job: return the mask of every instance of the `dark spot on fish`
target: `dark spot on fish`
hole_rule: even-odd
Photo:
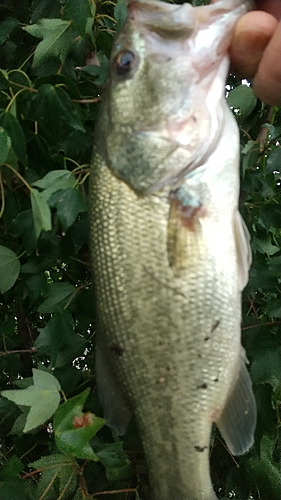
[[[215,329],[219,326],[220,322],[220,320],[217,320],[212,327],[211,332],[211,333],[214,332]]]
[[[217,381],[219,380],[217,376],[214,380],[214,382],[219,382]]]
[[[201,385],[197,386],[197,389],[207,389],[207,387],[208,387],[206,383],[202,383]]]
[[[116,345],[112,345],[114,346],[111,346],[111,350],[115,353],[116,353],[118,357],[121,357],[123,353],[123,349]]]
[[[207,446],[202,446],[204,447],[198,446],[194,446],[195,450],[199,452],[203,452],[206,448],[207,450]]]
[[[199,352],[198,354],[198,358],[202,358],[202,356]]]
[[[206,337],[205,336],[204,341],[208,341],[210,338],[211,337]]]

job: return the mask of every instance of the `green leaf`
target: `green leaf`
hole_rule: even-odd
[[[117,34],[119,32],[127,17],[127,0],[117,0],[117,2],[114,7],[114,16],[116,20],[116,30]]]
[[[32,22],[36,22],[40,19],[45,18],[57,18],[60,16],[61,10],[61,4],[56,1],[58,0],[33,0],[32,7],[33,7],[31,13],[31,20]]]
[[[15,421],[12,428],[10,432],[12,434],[10,435],[15,435],[22,436],[23,434],[26,423],[27,418],[29,411],[29,407],[27,406],[21,406],[20,408],[21,412],[20,414]]]
[[[227,100],[229,107],[234,109],[238,109],[241,117],[244,118],[251,114],[255,107],[257,102],[257,98],[252,89],[246,85],[241,85],[232,89],[229,93]]]
[[[281,126],[276,126],[269,123],[266,123],[261,126],[264,127],[268,129],[268,139],[271,139],[269,140],[280,138],[281,134]]]
[[[72,175],[70,171],[66,170],[54,170],[47,173],[43,178],[36,181],[31,184],[44,190],[48,189],[53,188],[55,183],[55,188],[59,185],[58,190],[62,189],[66,189],[68,187],[73,187],[75,180],[74,176]],[[72,183],[69,185],[69,181]]]
[[[69,283],[59,282],[55,283],[50,283],[48,286],[46,295],[47,299],[39,306],[38,311],[42,313],[51,313],[56,310],[58,305],[63,306],[70,297],[76,290],[75,286]]]
[[[268,259],[267,264],[268,262],[268,269],[269,273],[273,276],[278,276],[280,272],[281,266],[281,255],[273,257],[272,257]]]
[[[12,229],[16,235],[21,236],[23,244],[28,253],[31,254],[35,250],[36,246],[36,241],[34,225],[32,212],[31,208],[18,213],[17,217],[13,220],[12,225]]]
[[[281,318],[281,303],[280,296],[278,299],[274,300],[270,299],[268,304],[265,310],[269,316],[273,317],[274,318]]]
[[[73,188],[76,182],[74,175],[72,175],[70,171],[66,170],[54,170],[47,173],[43,178],[36,181],[31,184],[42,189],[43,189],[42,194],[46,201],[48,201],[52,194],[58,191],[69,188]]]
[[[0,23],[0,45],[4,43],[9,35],[13,30],[15,27],[19,25],[19,21],[16,19],[12,17],[8,17],[6,20]]]
[[[127,455],[124,450],[122,442],[116,442],[114,443],[104,443],[96,448],[95,449],[97,455],[99,459],[106,469],[106,476],[110,481],[114,481],[128,478],[131,472],[130,469],[130,462]]]
[[[80,110],[76,104],[72,102],[67,92],[58,86],[54,86],[46,82],[45,84],[41,85],[37,94],[33,97],[30,108],[30,117],[35,120],[38,120],[39,124],[42,123],[45,128],[53,135],[55,139],[59,139],[61,134],[61,128],[62,120],[69,127],[76,130],[84,131],[83,123],[82,123]]]
[[[279,172],[280,172],[281,160],[281,147],[279,146],[269,152],[267,161],[266,165],[266,169],[268,173],[269,172],[273,173],[274,171]]]
[[[54,428],[57,447],[64,453],[75,456],[78,458],[97,461],[98,458],[89,443],[90,439],[105,425],[105,421],[91,413],[83,413],[82,410],[90,392],[90,389],[86,389],[85,391],[63,403],[57,411],[54,418]]]
[[[9,151],[11,147],[11,140],[9,136],[5,130],[1,127],[0,128],[0,165],[1,165],[5,162],[8,155]]]
[[[88,0],[79,0],[77,3],[77,0],[67,0],[64,7],[63,14],[63,18],[71,21],[74,27],[81,36],[85,36],[88,31],[86,26],[89,24],[93,25],[95,12],[95,3]]]
[[[51,207],[55,207],[64,232],[73,224],[77,217],[79,213],[87,211],[88,207],[80,190],[74,189],[69,188],[62,191],[57,192],[49,198],[49,203]]]
[[[31,202],[32,212],[34,224],[35,234],[36,238],[38,238],[42,230],[46,231],[50,231],[52,228],[51,216],[51,212],[50,208],[43,195],[39,191],[35,189],[31,189]]]
[[[108,58],[104,55],[102,55],[100,59],[100,65],[88,64],[90,65],[82,66],[80,69],[84,71],[92,76],[96,77],[95,82],[96,85],[103,85],[106,81],[108,76],[109,68],[109,62]]]
[[[73,462],[71,458],[61,454],[55,453],[54,454],[45,456],[33,462],[29,463],[29,466],[35,469],[42,469],[52,467],[52,466],[57,468],[61,465],[74,463]]]
[[[276,246],[271,244],[271,237],[270,235],[265,239],[261,239],[254,237],[252,240],[252,247],[259,252],[263,254],[266,254],[270,256],[273,255],[279,251],[280,249]]]
[[[281,353],[277,350],[272,350],[266,349],[256,355],[251,367],[251,377],[254,384],[268,383],[275,387],[276,383],[281,380]]]
[[[72,458],[65,455],[57,454],[44,456],[44,457],[29,464],[30,467],[40,471],[40,479],[37,487],[36,494],[37,494],[36,498],[49,498],[48,495],[50,488],[55,486],[57,487],[60,494],[60,498],[71,498],[76,486],[77,480],[77,464]],[[59,497],[56,487],[52,492],[52,499]]]
[[[27,490],[26,486],[23,481],[22,478],[18,477],[13,477],[12,479],[6,480],[0,483],[0,496],[1,500],[25,500],[27,497]]]
[[[26,143],[25,136],[21,125],[18,120],[11,112],[3,110],[0,114],[0,124],[9,136],[11,141],[12,147],[18,158],[25,166],[27,166]]]
[[[68,54],[71,49],[73,40],[73,35],[70,22],[59,19],[40,19],[37,24],[25,27],[24,29],[33,36],[43,39],[36,48],[34,56],[34,66],[38,65],[48,58],[54,56],[59,57],[62,63],[64,63]]]
[[[259,497],[272,500],[280,500],[280,464],[273,463],[272,455],[275,444],[269,436],[264,435],[261,441],[261,458],[256,457],[250,458],[247,462],[247,467],[251,475],[252,481],[258,491]]]
[[[25,425],[24,432],[27,432],[42,424],[53,415],[59,405],[60,399],[60,385],[58,381],[51,373],[32,368],[34,385],[30,386],[26,389],[20,390],[7,390],[2,392],[3,396],[20,406],[30,406],[30,408]]]
[[[19,409],[14,403],[3,397],[0,397],[0,415],[1,429],[2,435],[8,434],[11,430],[13,423],[20,413],[21,413]],[[3,323],[1,326],[1,330],[2,334],[4,334]]]
[[[243,163],[242,164],[243,173],[245,176],[245,171],[246,169],[250,169],[250,170],[257,165],[260,155],[259,146],[256,141],[249,140],[243,149],[242,152]]]
[[[40,296],[42,294],[45,292],[47,285],[47,278],[45,274],[46,273],[41,272],[41,273],[32,274],[32,275],[28,277],[25,281],[25,285],[27,293],[31,301],[32,302],[36,301]]]
[[[78,218],[73,225],[70,230],[70,235],[72,243],[73,244],[75,253],[77,254],[82,247],[83,245],[87,245],[89,241],[89,214],[87,213],[82,213]]]
[[[0,245],[0,291],[2,294],[9,290],[15,283],[19,275],[20,269],[20,262],[17,256],[13,251],[8,248],[4,246]]]
[[[23,468],[23,463],[16,456],[12,456],[3,466],[1,470],[1,478],[4,479],[13,479],[13,477],[20,474]]]
[[[62,309],[58,309],[53,315],[44,328],[39,329],[40,333],[35,343],[35,347],[39,349],[43,348],[51,357],[51,365],[55,367],[63,366],[65,364],[72,361],[75,356],[79,356],[80,347],[82,352],[85,347],[84,344],[84,339],[75,334],[72,316],[69,311]]]

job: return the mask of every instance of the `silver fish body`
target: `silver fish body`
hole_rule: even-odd
[[[139,0],[131,4],[127,21],[113,47],[110,78],[104,96],[98,123],[91,178],[91,244],[94,285],[96,293],[98,328],[96,361],[98,388],[106,419],[118,434],[123,434],[133,410],[136,416],[147,459],[150,476],[152,500],[216,500],[209,473],[209,447],[212,424],[216,423],[231,452],[239,456],[252,446],[256,418],[255,403],[240,341],[241,291],[247,282],[250,254],[247,234],[237,208],[239,189],[239,143],[237,126],[224,100],[224,87],[228,64],[227,50],[235,22],[246,9],[243,2],[236,0],[219,1],[210,6],[194,8],[186,4],[179,6],[153,1]]]

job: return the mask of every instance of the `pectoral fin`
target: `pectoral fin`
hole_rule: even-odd
[[[256,404],[252,389],[252,385],[250,377],[245,365],[245,361],[244,356],[241,356],[241,364],[239,377],[228,399],[218,422],[216,422],[221,434],[225,441],[230,451],[234,455],[242,455],[250,449],[254,441],[254,434],[256,423]]]
[[[125,434],[127,426],[132,416],[132,412],[130,407],[119,386],[118,382],[111,366],[109,358],[106,352],[106,349],[102,341],[98,340],[96,348],[96,378],[99,398],[103,409],[104,415],[108,425],[113,429],[114,429],[117,435],[121,435]]]
[[[187,257],[188,259],[187,250],[187,231],[182,222],[181,214],[180,213],[177,200],[172,200],[170,205],[170,209],[168,222],[167,235],[167,253],[170,267],[176,277],[180,277],[182,272],[186,269]]]
[[[200,232],[200,225],[197,218],[203,213],[202,206],[199,200],[193,197],[182,187],[170,193],[170,208],[168,220],[167,235],[167,254],[170,267],[173,271],[175,277],[180,277],[192,263],[194,251],[198,246],[198,232]]]
[[[234,220],[234,229],[236,245],[238,264],[238,271],[239,289],[242,290],[244,289],[248,281],[248,272],[251,264],[252,256],[250,244],[250,236],[247,228],[240,214],[237,209]]]

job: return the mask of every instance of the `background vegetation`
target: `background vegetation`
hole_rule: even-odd
[[[140,443],[133,423],[124,440],[117,439],[105,425],[96,393],[93,367],[95,336],[88,242],[88,208],[87,189],[94,128],[98,107],[100,87],[105,82],[112,39],[126,15],[126,0],[98,0],[2,0],[0,7],[0,231],[0,388],[3,392],[0,398],[0,500],[117,499],[135,499],[146,496],[147,477]],[[252,237],[253,261],[249,283],[243,295],[243,342],[246,348],[259,412],[255,444],[248,454],[238,459],[231,456],[214,430],[211,454],[212,477],[219,498],[280,500],[280,440],[281,320],[280,279],[281,257],[280,245],[281,225],[280,212],[281,110],[259,102],[247,84],[230,75],[227,87],[228,101],[237,119],[241,134],[241,210]],[[196,5],[208,3],[196,0]]]

